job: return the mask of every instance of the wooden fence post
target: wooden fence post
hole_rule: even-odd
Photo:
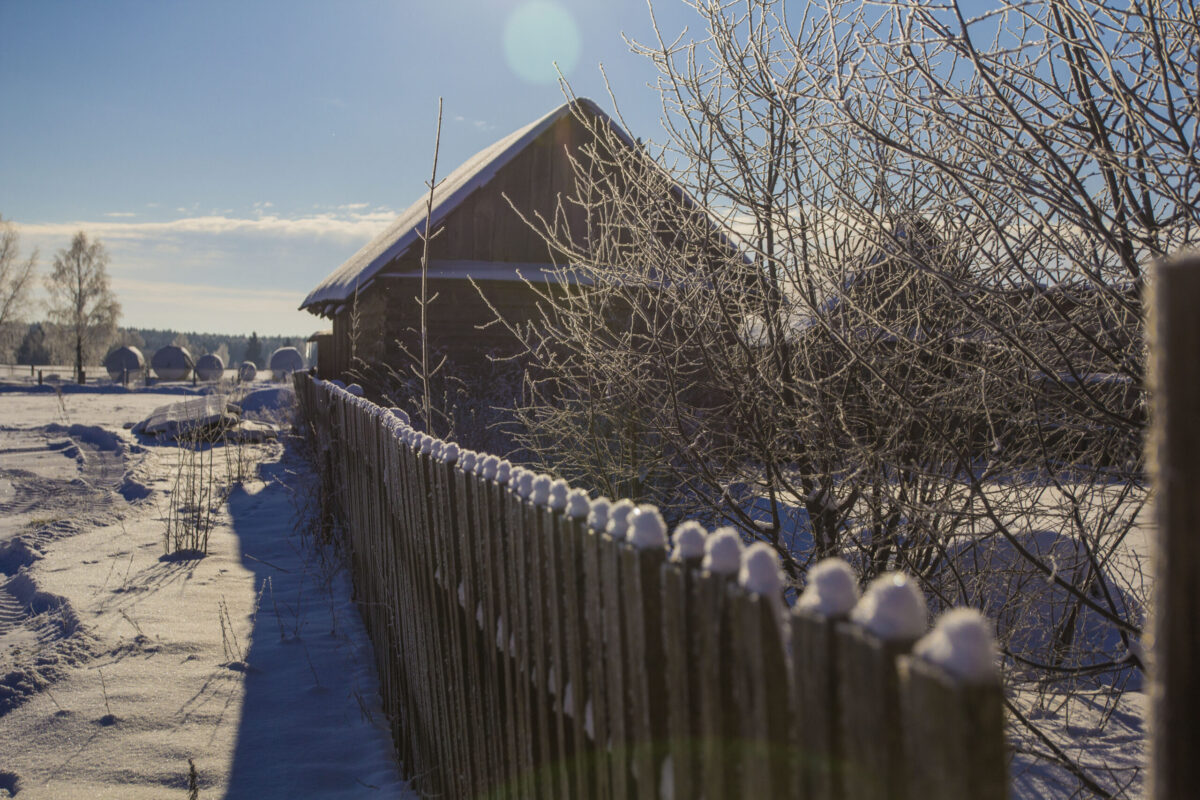
[[[1151,672],[1151,767],[1149,796],[1159,800],[1191,796],[1200,784],[1200,629],[1200,311],[1200,255],[1194,253],[1159,265],[1152,282],[1150,387],[1153,406],[1148,454],[1155,487],[1154,514],[1158,543],[1152,568],[1156,583]]]
[[[844,760],[838,728],[840,705],[836,679],[838,666],[834,627],[839,620],[812,613],[796,611],[791,613],[793,674],[790,736],[797,756],[797,784],[793,790],[794,796],[809,798],[813,800],[839,800],[843,795],[841,782]]]
[[[913,656],[900,656],[899,663],[902,728],[908,786],[907,796],[919,800],[955,800],[960,797],[975,800],[1005,800],[1008,792],[1003,695],[999,680],[976,685],[955,679],[937,667]]]
[[[897,657],[912,648],[913,640],[886,641],[875,636],[856,624],[842,621],[835,626],[838,667],[838,695],[842,751],[846,757],[843,786],[847,800],[905,800],[907,779],[901,727],[900,696]]]

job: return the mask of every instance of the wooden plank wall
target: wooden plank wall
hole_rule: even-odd
[[[587,526],[587,503],[535,502],[504,465],[415,432],[402,417],[304,373],[295,379],[303,419],[348,546],[356,596],[374,644],[383,697],[400,760],[415,789],[429,796],[517,798],[688,798],[793,797],[852,800],[871,798],[1004,798],[1008,787],[1000,684],[966,684],[848,622],[804,614],[740,586],[735,576],[703,571],[697,560],[673,561],[662,547],[638,548]]]

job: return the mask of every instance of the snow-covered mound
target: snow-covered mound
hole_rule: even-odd
[[[239,405],[243,413],[252,414],[270,413],[284,411],[293,407],[295,403],[295,394],[293,389],[286,386],[259,389],[249,393],[242,399]]]

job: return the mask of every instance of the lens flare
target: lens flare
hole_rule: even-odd
[[[512,13],[504,26],[503,41],[506,60],[511,70],[519,77],[528,82],[538,84],[554,83],[558,78],[555,63],[564,76],[568,75],[578,62],[581,46],[581,39],[578,28],[570,12],[555,3],[537,0],[521,4]]]

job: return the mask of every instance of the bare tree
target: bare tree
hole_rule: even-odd
[[[0,346],[5,352],[12,346],[17,323],[24,322],[28,301],[28,293],[35,275],[38,254],[36,250],[26,259],[20,258],[19,235],[14,224],[0,216]]]
[[[52,320],[62,326],[72,344],[76,379],[80,378],[85,364],[102,352],[114,335],[121,312],[120,306],[110,288],[107,271],[108,255],[100,241],[89,241],[85,232],[81,231],[74,236],[70,247],[59,251],[54,258],[53,269],[46,279],[46,287],[50,296],[49,315]]]
[[[773,544],[798,581],[811,559],[836,552],[852,560],[863,577],[902,567],[921,578],[934,607],[975,604],[997,621],[1021,758],[1051,762],[1075,787],[1098,796],[1137,791],[1137,763],[1105,764],[1073,750],[1062,722],[1084,713],[1100,729],[1115,718],[1125,687],[1139,685],[1144,667],[1140,640],[1147,599],[1140,514],[1148,498],[1141,443],[1146,423],[1141,294],[1149,261],[1195,243],[1200,211],[1195,133],[1200,117],[1198,19],[1187,4],[1004,2],[973,19],[956,4],[820,0],[801,5],[762,0],[731,4],[696,0],[700,34],[633,45],[658,66],[667,139],[647,152],[626,146],[601,124],[576,164],[576,203],[586,212],[586,231],[571,230],[565,213],[530,221],[562,256],[557,291],[543,294],[544,320],[518,332],[533,364],[526,385],[524,444],[550,469],[618,494],[646,497]],[[743,255],[712,247],[713,230],[701,208],[739,232]]]

